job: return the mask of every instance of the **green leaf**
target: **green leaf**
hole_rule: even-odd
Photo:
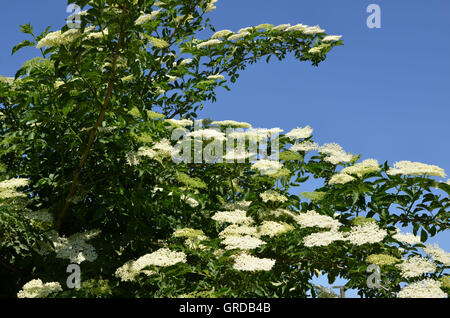
[[[421,232],[421,236],[420,234],[421,240],[422,242],[426,242],[426,241],[428,238],[428,234],[425,229],[422,229]]]
[[[29,24],[20,25],[20,31],[26,34],[34,35],[33,34],[33,27],[28,23]]]
[[[13,55],[20,49],[26,47],[33,47],[35,44],[35,42],[32,42],[28,40],[26,40],[22,42],[13,47],[11,55]]]

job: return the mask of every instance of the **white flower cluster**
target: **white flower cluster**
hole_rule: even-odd
[[[332,36],[327,36],[321,40],[323,41],[321,42],[333,42],[338,41],[343,37],[339,35],[340,36],[334,35],[330,35]]]
[[[278,161],[274,160],[260,159],[261,160],[257,160],[253,165],[252,163],[251,169],[256,170],[258,170],[261,174],[271,176],[278,174],[279,170],[283,168],[283,164]]]
[[[258,228],[258,233],[257,235],[261,236],[265,236],[274,237],[288,232],[294,230],[294,227],[286,223],[280,223],[273,221],[263,221],[263,222]]]
[[[379,228],[378,224],[375,222],[368,222],[363,224],[352,227],[351,231],[347,234],[346,239],[353,244],[358,245],[362,245],[367,243],[371,244],[375,243],[380,242],[388,235],[387,231]]]
[[[17,295],[18,298],[44,298],[53,293],[62,291],[61,285],[57,282],[44,283],[39,279],[34,279],[25,284],[22,288]]]
[[[379,167],[378,161],[374,159],[367,159],[360,163],[344,168],[340,173],[333,175],[328,184],[344,184],[355,180],[353,174],[361,178],[365,175],[378,171]]]
[[[290,150],[293,151],[311,151],[316,150],[320,147],[319,146],[317,143],[309,141],[302,141],[304,142],[296,143],[290,147]]]
[[[403,234],[399,232],[401,230],[397,229],[398,233],[394,235],[393,236],[394,239],[401,242],[412,245],[421,243],[421,238],[410,233]]]
[[[210,40],[197,44],[197,49],[201,49],[201,48],[213,46],[222,43],[222,41],[218,39],[210,39]]]
[[[210,124],[214,125],[227,127],[238,128],[252,128],[252,125],[246,122],[240,122],[232,120],[225,120],[223,121],[214,121]]]
[[[188,119],[178,119],[180,120],[174,119],[168,119],[164,121],[174,126],[186,127],[187,126],[193,126],[193,121]]]
[[[447,294],[441,289],[441,282],[434,280],[430,279],[426,279],[421,281],[413,283],[405,287],[397,294],[397,298],[447,298]]]
[[[336,165],[343,162],[348,162],[352,160],[353,156],[352,154],[348,154],[343,150],[341,146],[335,143],[327,143],[329,144],[325,144],[319,148],[319,152],[328,155],[324,160],[333,164]]]
[[[167,248],[162,248],[152,253],[144,255],[135,261],[129,261],[122,266],[117,269],[114,275],[119,278],[123,281],[133,281],[138,274],[143,273],[147,275],[153,275],[155,271],[145,270],[143,269],[149,266],[167,267],[174,265],[180,262],[186,263],[186,255],[182,252],[178,252],[172,251]]]
[[[260,194],[261,199],[266,203],[270,201],[273,202],[279,202],[283,203],[287,201],[288,201],[287,197],[276,192],[277,191],[272,190],[268,190]]]
[[[424,251],[434,259],[439,262],[442,263],[446,266],[450,266],[450,253],[448,253],[442,249],[436,244],[434,246],[430,244],[426,244],[428,245],[424,248]]]
[[[15,178],[6,180],[0,182],[0,190],[7,189],[15,189],[19,187],[27,186],[29,184],[29,180],[24,178]]]
[[[212,11],[216,9],[215,3],[219,2],[217,1],[219,0],[211,0],[208,4],[204,12],[207,13]]]
[[[240,236],[242,235],[229,235],[231,236],[226,236],[222,242],[226,247],[224,248],[228,250],[234,249],[247,250],[254,249],[262,245],[266,244],[266,243],[258,238],[248,235]]]
[[[60,31],[51,32],[38,42],[36,48],[51,47],[65,45],[70,43],[77,39],[81,34],[78,29],[70,29],[63,33],[59,30]]]
[[[185,195],[180,196],[181,200],[185,201],[187,204],[193,208],[197,207],[199,204],[199,202],[193,198]]]
[[[436,265],[432,261],[422,257],[418,256],[414,256],[404,261],[400,264],[396,265],[401,271],[401,276],[406,278],[417,277],[427,273],[436,271]]]
[[[307,236],[303,239],[303,244],[307,247],[323,246],[327,246],[332,243],[336,241],[345,241],[346,239],[343,234],[343,233],[336,231],[338,230],[333,229],[333,230],[325,232],[314,233]]]
[[[256,153],[244,151],[242,151],[231,149],[233,150],[227,151],[227,153],[222,158],[228,161],[234,161],[243,162],[247,159],[249,159],[251,160],[256,158]]]
[[[214,129],[200,129],[202,130],[197,130],[188,134],[188,136],[193,137],[199,139],[210,140],[214,140],[223,141],[226,139],[224,133],[216,130]]]
[[[304,213],[296,214],[289,212],[289,214],[300,226],[305,228],[308,227],[328,228],[331,229],[338,229],[341,225],[339,221],[331,217],[326,215],[322,215],[313,210],[311,210]]]
[[[389,169],[387,172],[388,175],[409,175],[420,176],[424,175],[429,176],[436,176],[444,178],[446,177],[445,171],[441,168],[435,165],[431,165],[425,164],[419,162],[403,161],[399,161],[394,164],[394,168]]]
[[[218,234],[220,238],[224,238],[230,236],[243,236],[248,235],[256,237],[259,237],[258,230],[258,228],[252,226],[246,225],[232,224],[228,226]]]
[[[287,137],[291,139],[303,139],[308,138],[312,135],[313,131],[313,129],[309,126],[307,126],[303,128],[299,127],[296,128],[287,133],[286,136]]]
[[[54,217],[49,212],[41,210],[42,211],[27,211],[23,212],[23,215],[27,218],[34,221],[46,223],[53,223]]]
[[[221,30],[223,31],[219,31],[215,33],[211,36],[211,39],[223,38],[228,36],[232,34],[234,34],[234,32],[230,30]]]
[[[275,260],[271,259],[255,257],[245,253],[242,253],[235,258],[235,262],[233,268],[240,271],[249,271],[253,272],[258,271],[267,271],[271,270],[275,263]]]
[[[239,224],[251,224],[253,223],[253,219],[251,217],[247,217],[246,212],[245,210],[235,210],[233,211],[220,211],[215,213],[212,217],[212,219],[222,224],[224,223]]]
[[[84,261],[92,262],[96,260],[98,255],[97,254],[94,247],[86,242],[86,241],[91,239],[100,234],[101,230],[91,230],[89,231],[75,234],[67,238],[63,237],[59,237],[56,232],[52,232],[53,242],[57,258],[68,259],[73,263],[81,264]]]
[[[146,157],[160,161],[165,158],[169,158],[176,154],[178,150],[172,146],[168,140],[165,138],[160,141],[156,143],[153,147],[149,148],[150,147],[144,146],[140,147],[136,153],[131,153],[127,155],[127,163],[132,166],[140,163],[140,157]]]
[[[140,16],[139,17],[135,22],[136,26],[137,25],[143,24],[153,19],[157,16],[158,16],[161,11],[161,9],[159,10],[153,11],[152,13],[148,14],[144,14]]]
[[[222,80],[226,78],[223,75],[219,74],[214,74],[216,75],[211,75],[207,77],[207,79],[212,80]]]

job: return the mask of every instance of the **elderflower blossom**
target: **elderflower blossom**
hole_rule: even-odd
[[[235,34],[228,37],[227,40],[238,40],[244,38],[249,35],[251,34],[248,32],[241,32],[236,34]]]
[[[283,164],[277,161],[273,160],[272,160],[260,159],[262,160],[257,160],[253,165],[252,163],[251,169],[260,171],[261,174],[268,175],[273,175],[277,173],[282,167],[283,169]]]
[[[222,43],[222,41],[217,39],[213,39],[197,44],[197,49],[200,49],[204,47],[212,46],[217,45],[221,43]]]
[[[336,241],[345,241],[346,239],[342,233],[337,231],[338,230],[333,229],[333,230],[325,232],[314,233],[309,235],[304,238],[302,242],[306,247],[327,246],[332,243]]]
[[[221,30],[223,31],[219,31],[215,33],[211,36],[211,39],[214,39],[226,37],[229,35],[234,34],[234,32],[230,30]]]
[[[319,152],[328,155],[324,160],[331,163],[336,165],[337,164],[344,162],[348,162],[352,160],[353,156],[352,154],[348,154],[343,150],[341,146],[335,143],[327,143],[329,144],[325,144],[319,148]]]
[[[425,164],[419,162],[403,161],[399,161],[394,164],[394,168],[390,168],[387,172],[388,175],[406,175],[423,176],[421,175],[430,176],[436,176],[444,178],[446,177],[445,171],[441,168],[435,165],[431,165]]]
[[[447,294],[441,289],[441,282],[431,279],[427,278],[427,279],[417,282],[412,283],[401,290],[397,293],[397,298],[447,298]]]
[[[412,245],[421,243],[421,238],[411,233],[401,234],[403,233],[398,232],[397,234],[393,235],[393,237],[395,240],[400,241],[404,243]],[[398,231],[400,230],[398,229],[397,229]]]
[[[226,78],[223,75],[219,74],[214,74],[216,75],[211,75],[207,77],[207,79],[212,80],[222,80]]]
[[[401,271],[401,276],[405,278],[417,277],[427,273],[436,271],[436,264],[430,260],[419,256],[415,256],[403,261],[401,264],[396,265]]]
[[[220,211],[215,213],[212,217],[212,219],[222,224],[222,223],[243,224],[252,224],[254,220],[246,215],[246,211],[242,210],[235,210],[233,211]]]
[[[377,160],[373,159],[367,159],[360,163],[355,164],[355,165],[344,168],[341,172],[341,174],[354,175],[356,175],[361,178],[365,175],[375,172],[379,170],[379,164]]]
[[[317,25],[318,26],[306,27],[303,31],[303,33],[312,35],[318,33],[324,33],[325,31],[326,30],[322,29]]]
[[[358,245],[362,245],[368,243],[372,244],[374,243],[381,242],[388,234],[386,230],[380,228],[376,222],[368,222],[361,225],[354,226],[351,230],[346,237],[352,244]]]
[[[270,271],[275,264],[275,260],[266,258],[259,258],[249,255],[245,253],[242,253],[235,258],[235,262],[233,268],[240,271],[249,271],[253,272],[258,271]]]
[[[296,31],[303,31],[309,26],[305,25],[304,25],[300,23],[301,24],[299,24],[292,26],[288,27],[285,31],[289,32]]]
[[[334,35],[330,35],[332,36],[327,36],[321,41],[325,42],[329,42],[338,41],[343,37],[339,35],[340,36]]]
[[[250,124],[246,122],[239,122],[232,120],[225,120],[221,121],[213,121],[211,124],[213,125],[230,127],[237,128],[252,128],[251,124]]]
[[[298,215],[291,213],[288,214],[302,227],[314,227],[325,228],[336,229],[340,227],[341,225],[339,221],[331,217],[326,215],[322,215],[313,210],[305,212]]]
[[[321,53],[322,48],[320,46],[318,47],[314,47],[309,50],[308,49],[308,53],[312,54],[316,54]]]
[[[204,12],[207,13],[212,11],[216,9],[216,6],[214,4],[218,2],[218,0],[211,0],[208,4]]]
[[[448,253],[442,249],[436,244],[434,246],[430,244],[427,244],[427,245],[423,250],[434,259],[439,262],[444,264],[446,266],[450,266],[450,253]]]
[[[317,143],[309,141],[303,141],[305,142],[297,143],[296,143],[290,147],[290,150],[293,151],[310,151],[317,150],[319,147]]]
[[[272,221],[265,221],[258,227],[258,231],[259,235],[272,237],[280,235],[288,232],[294,230],[294,227],[286,223],[280,223]]]
[[[15,189],[19,187],[23,187],[28,185],[29,184],[29,180],[24,178],[15,178],[6,180],[0,182],[0,189]]]
[[[288,201],[287,197],[283,195],[281,195],[276,192],[272,190],[269,190],[264,192],[259,195],[263,201],[263,202],[267,203],[268,201],[275,202],[279,202],[283,203],[287,201]]]
[[[162,248],[152,253],[144,255],[135,261],[128,261],[122,266],[117,269],[114,275],[119,278],[123,281],[134,281],[137,275],[143,273],[147,275],[151,275],[156,272],[143,269],[149,266],[167,267],[174,265],[180,262],[185,263],[186,261],[186,255],[182,252],[178,252],[172,251],[167,248]]]
[[[225,134],[214,129],[202,129],[194,131],[188,134],[188,136],[201,139],[208,140],[214,139],[215,140],[223,141],[227,138],[225,138]]]
[[[17,298],[44,298],[53,293],[59,292],[63,290],[61,286],[58,282],[43,283],[41,279],[34,279],[25,284],[22,288],[17,294]]]
[[[92,230],[82,233],[77,233],[67,238],[58,236],[57,233],[53,232],[51,234],[57,258],[68,259],[73,263],[79,264],[85,261],[92,262],[96,260],[98,256],[93,246],[85,242],[86,241],[91,239],[99,234],[101,230]]]
[[[333,175],[329,181],[329,185],[336,184],[345,184],[352,181],[356,180],[354,177],[349,175],[340,173],[341,174],[337,174]]]
[[[135,22],[136,25],[138,25],[146,23],[146,22],[151,20],[157,16],[161,11],[161,9],[153,12],[149,14],[144,14],[140,16],[139,17]]]
[[[225,249],[227,250],[236,249],[247,250],[254,249],[262,245],[266,244],[265,242],[255,237],[248,235],[242,236],[236,235],[232,235],[230,236],[226,236],[224,240],[221,242],[226,246]]]
[[[180,120],[174,119],[168,119],[164,121],[167,122],[174,126],[179,126],[184,127],[189,126],[193,126],[193,121],[188,119],[178,119]]]
[[[289,24],[281,24],[273,28],[273,30],[282,31],[283,31],[289,28],[290,27],[292,26]]]
[[[308,138],[312,135],[313,129],[309,126],[307,126],[303,128],[298,127],[292,130],[288,133],[285,136],[291,139],[303,139]]]
[[[204,233],[202,230],[198,230],[190,228],[183,228],[175,231],[173,234],[174,237],[183,237],[190,238],[204,235]]]
[[[384,254],[371,254],[366,258],[366,262],[370,263],[371,264],[376,264],[381,266],[386,265],[391,265],[399,261],[398,259],[392,256]]]
[[[180,196],[181,200],[185,201],[190,207],[194,208],[198,206],[199,204],[199,202],[193,198],[189,197],[185,195]]]
[[[251,226],[247,225],[231,224],[222,231],[217,235],[221,238],[223,238],[229,236],[252,236],[257,237],[259,236],[258,232],[258,228]]]
[[[81,34],[79,30],[77,29],[70,29],[63,33],[60,30],[53,32],[48,33],[46,36],[37,43],[36,48],[51,47],[65,45],[71,43],[77,39]]]
[[[54,219],[53,215],[46,211],[28,211],[23,213],[23,215],[27,218],[31,220],[46,223],[52,223]]]
[[[256,153],[252,153],[244,151],[240,151],[230,150],[232,151],[227,151],[227,153],[222,157],[226,160],[229,161],[233,161],[235,160],[239,162],[244,161],[249,158],[254,158],[256,157]]]

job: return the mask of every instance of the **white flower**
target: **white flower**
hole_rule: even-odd
[[[6,180],[0,182],[0,190],[3,189],[15,189],[19,187],[27,186],[29,184],[29,180],[24,178],[15,178]]]
[[[211,37],[213,39],[221,38],[226,37],[229,35],[234,33],[233,31],[229,30],[221,30],[223,31],[219,31],[213,34]]]
[[[247,217],[246,212],[247,211],[241,210],[236,210],[232,211],[220,211],[215,213],[211,218],[219,223],[245,224],[249,224],[253,223],[253,219],[251,217]]]
[[[267,271],[271,270],[275,263],[275,260],[271,259],[254,257],[248,254],[242,253],[235,258],[235,262],[233,266],[234,269],[242,271]]]
[[[150,20],[151,20],[157,16],[161,11],[161,9],[153,12],[149,14],[144,14],[139,17],[135,22],[136,25],[139,25],[144,23]]]
[[[18,292],[17,297],[20,298],[44,298],[53,293],[62,291],[61,285],[57,282],[44,283],[39,279],[34,279],[25,284],[22,288],[22,290]]]
[[[307,126],[303,128],[298,127],[292,130],[288,133],[285,136],[291,139],[303,139],[308,138],[312,135],[313,129],[309,126]]]
[[[253,30],[254,27],[247,27],[239,29],[238,33],[247,33],[252,30]]]
[[[251,167],[251,169],[255,170],[255,169],[259,171],[261,174],[268,175],[272,175],[277,174],[280,169],[283,168],[283,164],[277,161],[273,160],[260,159],[255,162]]]
[[[312,54],[316,54],[321,53],[322,48],[320,46],[318,47],[314,47],[309,50],[308,49],[308,53]]]
[[[198,201],[190,197],[183,195],[179,198],[181,198],[181,200],[185,201],[187,204],[193,208],[197,207],[199,205]]]
[[[192,63],[193,60],[191,59],[183,59],[179,64],[179,66],[184,66]],[[177,64],[175,61],[173,64],[174,67],[178,65]]]
[[[241,161],[246,161],[244,160],[250,158],[254,158],[256,157],[256,153],[252,153],[244,151],[240,151],[230,150],[232,151],[228,151],[223,157],[225,160],[229,161],[233,161],[235,160],[240,162]]]
[[[341,36],[331,35],[333,36],[327,36],[321,41],[326,42],[331,42],[340,40],[343,37]]]
[[[53,215],[52,215],[46,211],[28,211],[23,213],[23,215],[27,218],[36,221],[46,223],[52,223],[54,219]]]
[[[447,253],[436,244],[434,246],[430,244],[426,244],[428,245],[424,248],[423,248],[426,253],[432,257],[437,261],[444,264],[446,266],[450,266],[450,253]]]
[[[393,238],[404,243],[412,245],[421,243],[421,238],[418,236],[416,236],[411,233],[403,234],[399,232],[398,234],[393,235]]]
[[[314,227],[325,228],[336,229],[340,227],[341,225],[339,221],[331,217],[326,215],[322,215],[313,210],[311,210],[304,213],[296,214],[290,213],[288,214],[302,227]]]
[[[230,127],[237,128],[250,128],[252,127],[251,124],[244,122],[239,122],[232,120],[225,120],[221,121],[213,121],[211,124],[213,125]]]
[[[56,232],[52,232],[52,237],[54,247],[55,245],[56,258],[69,259],[73,263],[79,264],[85,261],[92,262],[96,260],[98,256],[93,246],[84,241],[91,239],[99,234],[101,232],[98,230],[93,230],[82,233],[77,233],[73,235],[68,238],[63,237],[59,237]]]
[[[184,127],[189,126],[193,126],[193,121],[188,119],[178,119],[180,120],[174,119],[168,119],[164,121],[167,122],[175,126],[179,126]]]
[[[286,223],[280,223],[272,221],[264,221],[258,228],[258,234],[261,236],[267,236],[272,237],[280,235],[290,231],[294,229],[294,227]]]
[[[376,222],[368,222],[363,224],[352,227],[351,231],[347,234],[346,238],[353,244],[358,245],[362,245],[368,243],[372,244],[374,243],[381,242],[388,234],[386,230],[380,228]]]
[[[242,236],[238,235],[232,235],[230,236],[226,236],[224,240],[223,239],[222,244],[226,245],[225,249],[229,250],[233,249],[237,249],[246,250],[254,249],[262,245],[266,244],[265,242],[255,237],[253,237],[249,235]]]
[[[309,26],[301,24],[298,24],[287,28],[285,31],[291,32],[292,31],[303,31]]]
[[[280,25],[279,25],[273,28],[274,30],[283,31],[289,28],[290,27],[292,26],[289,24],[282,24]]]
[[[430,165],[417,162],[405,161],[395,162],[394,168],[389,169],[387,172],[388,175],[410,175],[419,176],[423,175],[428,176],[436,176],[444,178],[446,177],[445,171],[441,168],[435,165]]]
[[[296,143],[290,147],[290,150],[293,151],[311,151],[316,150],[320,147],[319,146],[317,143],[309,141],[304,141],[300,143]]]
[[[447,298],[447,294],[440,288],[441,282],[434,280],[430,279],[426,279],[421,281],[413,283],[405,287],[397,294],[397,298]]]
[[[355,180],[355,178],[349,175],[340,173],[340,174],[333,175],[329,182],[330,185],[335,184],[345,184],[347,183]]]
[[[242,236],[247,235],[257,237],[259,236],[258,232],[258,228],[251,226],[245,225],[231,224],[222,231],[219,233],[219,237],[222,238],[229,236]]]
[[[218,0],[211,0],[208,4],[205,10],[203,11],[206,13],[210,12],[216,9],[216,6],[214,4],[218,2]]]
[[[216,130],[214,129],[201,129],[190,133],[187,135],[196,138],[207,140],[215,139],[216,140],[223,141],[226,139],[224,133]]]
[[[168,79],[168,82],[173,82],[177,80],[178,78],[177,76],[167,75],[166,75]]]
[[[344,168],[341,172],[341,174],[356,175],[361,178],[362,177],[367,174],[378,171],[379,169],[379,164],[377,160],[373,159],[367,159],[360,163],[355,164],[355,165]]]
[[[214,80],[222,80],[226,78],[224,76],[220,74],[215,74],[217,75],[211,75],[207,77],[207,79]]]
[[[336,165],[343,162],[348,162],[352,160],[353,156],[352,154],[348,154],[343,150],[341,146],[335,143],[327,143],[329,144],[325,144],[319,148],[319,152],[328,155],[324,160],[331,163]]]
[[[288,199],[287,197],[276,192],[272,190],[268,190],[260,194],[261,199],[265,202],[265,203],[270,201],[275,202],[280,202],[282,203],[288,201]]]
[[[308,34],[324,33],[325,31],[326,30],[322,29],[318,26],[314,26],[312,27],[308,27],[303,30],[303,33]]]
[[[342,233],[335,230],[331,230],[331,231],[315,233],[309,235],[303,239],[303,244],[307,247],[323,246],[327,246],[332,243],[336,241],[345,241],[346,239]]]
[[[200,49],[204,47],[212,46],[217,45],[221,43],[222,43],[222,41],[217,39],[213,39],[197,44],[197,49]]]
[[[36,48],[50,47],[57,46],[65,45],[71,43],[81,36],[82,33],[77,29],[70,29],[63,33],[59,30],[60,31],[51,32],[38,42]]]
[[[400,264],[396,265],[401,271],[401,276],[405,278],[417,277],[427,273],[436,271],[436,265],[431,261],[425,258],[418,256],[414,256],[404,261]]]
[[[232,35],[227,38],[227,40],[238,40],[244,38],[249,35],[251,34],[248,32],[242,32],[240,33],[239,33]]]

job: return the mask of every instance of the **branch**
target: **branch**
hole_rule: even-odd
[[[123,24],[126,11],[126,7],[122,7],[121,25],[121,29],[118,41],[116,45],[113,59],[112,72],[108,85],[107,93],[98,118],[96,123],[92,129],[85,149],[81,159],[77,170],[72,181],[67,197],[66,196],[64,207],[58,215],[55,227],[58,232],[60,231],[63,218],[64,218],[70,205],[71,200],[76,190],[81,171],[85,164],[94,141],[98,128],[104,120],[105,114],[110,101],[114,84],[114,79],[116,71],[117,61],[119,53],[120,47],[122,43],[124,35]]]

